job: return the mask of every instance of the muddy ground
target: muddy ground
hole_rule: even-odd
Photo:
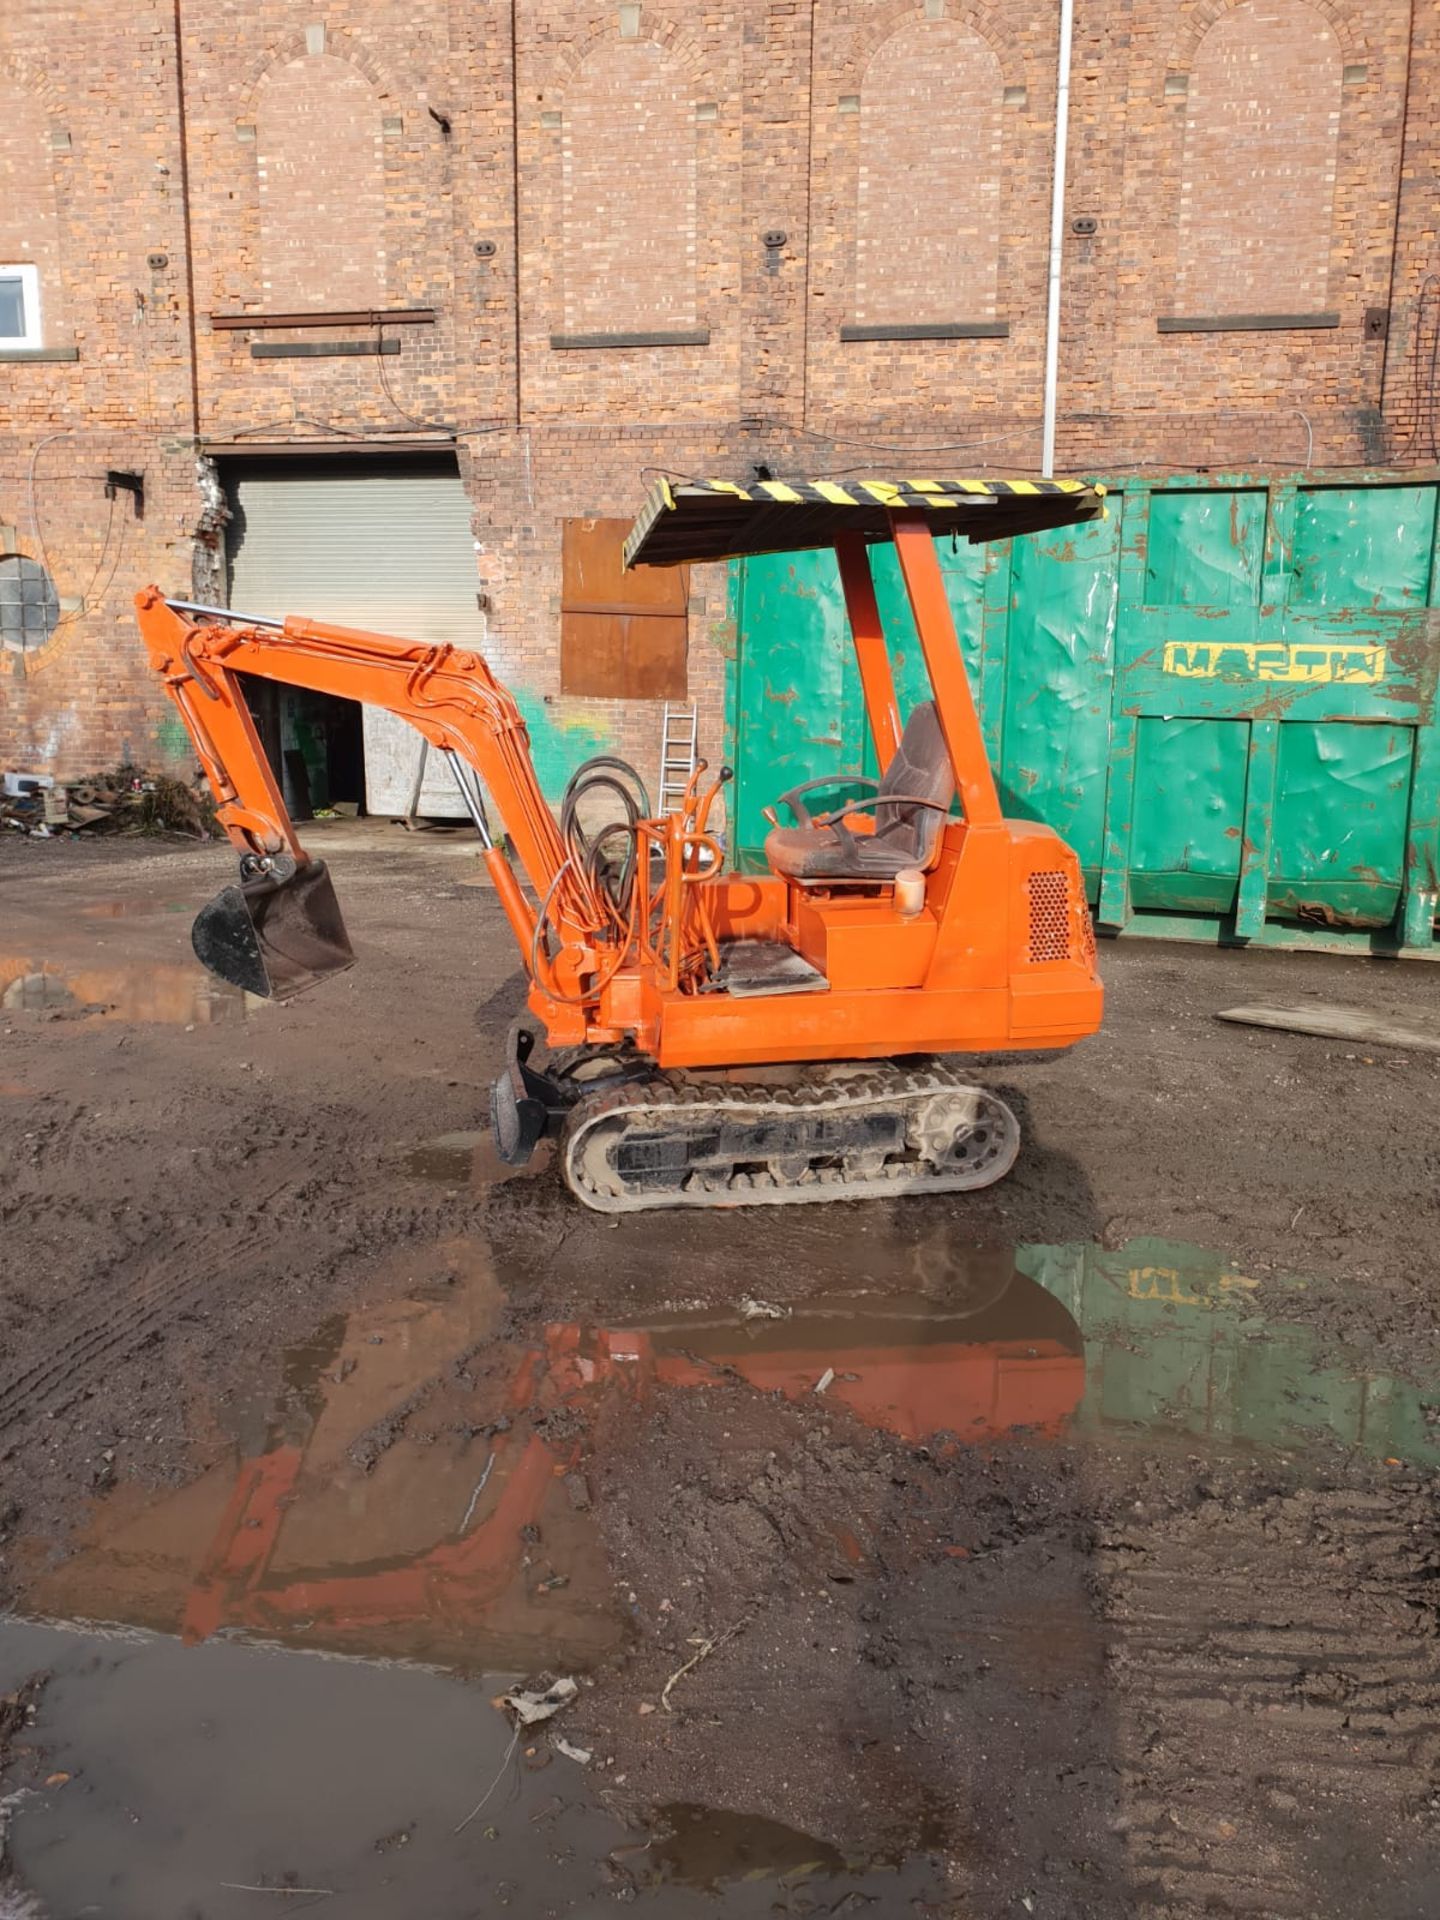
[[[1011,1179],[977,1197],[609,1221],[580,1210],[548,1165],[505,1173],[483,1139],[488,1086],[523,988],[509,934],[463,839],[352,823],[313,832],[335,874],[361,964],[282,1009],[207,984],[188,955],[190,912],[230,874],[222,849],[132,842],[0,845],[0,1537],[0,1695],[52,1676],[8,1717],[8,1860],[0,1913],[191,1916],[320,1905],[347,1914],[598,1913],[632,1900],[661,1913],[1428,1915],[1440,1909],[1440,1631],[1436,1057],[1220,1025],[1218,1007],[1307,996],[1431,1020],[1438,978],[1430,967],[1106,942],[1107,1026],[1070,1056],[996,1077],[1025,1117],[1028,1144]],[[490,1699],[507,1683],[576,1678],[575,1699],[517,1739]]]

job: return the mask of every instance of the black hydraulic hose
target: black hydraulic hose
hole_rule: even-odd
[[[583,763],[570,778],[561,800],[560,835],[572,863],[598,891],[603,891],[622,917],[628,914],[638,862],[638,829],[641,819],[649,817],[649,798],[642,780],[633,765],[618,756],[598,755]],[[606,823],[593,838],[579,818],[580,802],[604,788],[619,801],[623,817]],[[605,845],[622,833],[628,844],[616,871],[605,871]],[[625,781],[632,783],[635,790],[632,794]]]
[[[647,791],[639,774],[632,764],[618,756],[602,754],[590,758],[579,767],[572,776],[562,800],[562,811],[574,787],[592,773],[601,769],[608,769],[622,773],[634,783],[638,793],[640,817],[651,818],[651,809]]]
[[[586,873],[592,884],[608,893],[622,917],[628,917],[638,863],[636,856],[638,840],[633,823],[615,822],[601,831],[590,845],[586,857]],[[623,837],[624,844],[618,869],[613,875],[606,871],[605,845],[617,836]]]

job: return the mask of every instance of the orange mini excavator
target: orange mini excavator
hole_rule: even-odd
[[[787,482],[660,484],[648,499],[625,546],[626,566],[669,565],[822,547],[835,549],[880,774],[869,797],[815,812],[813,781],[780,797],[763,876],[728,873],[709,817],[730,769],[706,785],[701,761],[678,812],[655,818],[635,770],[609,755],[587,762],[572,778],[556,818],[538,788],[521,711],[478,653],[287,617],[280,621],[168,600],[153,586],[136,596],[140,628],[152,662],[191,735],[240,863],[240,878],[200,912],[192,935],[198,958],[225,981],[282,998],[354,962],[326,866],[300,847],[245,702],[247,674],[371,703],[402,716],[449,760],[483,844],[485,863],[530,975],[529,1005],[552,1049],[543,1071],[532,1058],[535,1033],[518,1025],[491,1103],[499,1153],[516,1164],[553,1132],[567,1184],[597,1211],[790,1203],[978,1188],[1003,1177],[1019,1152],[1019,1125],[1007,1104],[938,1055],[982,1060],[1065,1047],[1097,1030],[1103,1001],[1077,857],[1048,827],[1002,817],[934,546],[939,534],[983,541],[1089,520],[1105,512],[1099,489],[1068,480]],[[933,695],[901,719],[872,577],[868,548],[893,540]],[[534,903],[490,825],[478,777],[497,812]]]

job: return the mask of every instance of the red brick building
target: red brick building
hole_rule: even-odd
[[[213,602],[245,581],[322,614],[349,591],[382,627],[445,634],[461,620],[524,700],[546,777],[603,742],[654,766],[664,693],[698,702],[702,749],[719,752],[726,630],[723,578],[699,573],[647,602],[604,566],[605,531],[567,524],[629,515],[654,474],[1035,471],[1040,464],[1060,0],[697,0],[670,6],[525,0],[127,0],[121,6],[10,0],[0,23],[0,764],[75,774],[128,759],[153,765],[189,758],[143,668],[128,603],[141,582]],[[1345,466],[1432,461],[1437,453],[1436,339],[1440,326],[1440,3],[1421,0],[1076,0],[1061,262],[1056,469]]]

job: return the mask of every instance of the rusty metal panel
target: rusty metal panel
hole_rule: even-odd
[[[624,544],[632,523],[626,518],[567,518],[562,532],[562,605],[563,611],[671,615],[684,615],[687,604],[689,569],[683,565],[671,568],[645,567],[626,571],[623,561]]]
[[[1439,473],[1188,476],[1110,481],[1107,520],[942,557],[962,645],[1007,813],[1050,822],[1078,851],[1103,925],[1113,931],[1359,951],[1432,952],[1440,879],[1440,732],[1434,707],[1440,655],[1440,556],[1435,535]],[[808,554],[743,562],[734,567],[738,649],[732,685],[738,844],[756,858],[765,831],[758,810],[785,787],[816,773],[869,767],[864,714],[829,555]],[[890,554],[876,552],[877,587],[903,710],[927,690]]]
[[[623,545],[632,523],[623,518],[584,518],[565,521],[562,542],[561,692],[578,697],[644,699],[684,698],[686,694],[688,567],[623,569]]]
[[[1092,895],[1097,891],[1102,861],[1106,780],[1110,754],[1112,688],[1118,601],[1119,518],[1116,514],[1064,534],[1038,535],[1014,542],[1005,607],[1002,745],[994,764],[1006,815],[1040,820],[1054,827],[1077,852]]]
[[[1158,492],[1152,493],[1144,571],[1144,605],[1170,608],[1254,608],[1259,600],[1266,503],[1264,490],[1220,490]]]
[[[1298,494],[1289,605],[1364,611],[1426,606],[1433,557],[1436,511],[1434,486],[1308,488]]]

